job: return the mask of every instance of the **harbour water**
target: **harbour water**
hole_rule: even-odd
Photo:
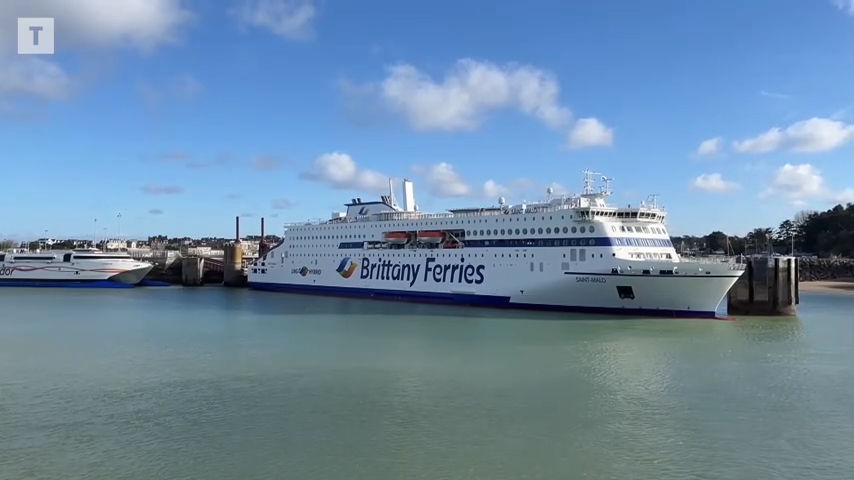
[[[158,288],[123,291],[0,289],[0,479],[205,479],[393,480],[410,479],[746,479],[854,479],[854,332],[851,296],[803,294],[799,319],[756,319],[741,321],[629,319],[615,321],[599,318],[307,297],[207,287],[198,289]]]

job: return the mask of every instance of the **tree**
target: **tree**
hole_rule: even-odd
[[[774,237],[776,244],[787,246],[787,251],[791,252],[797,230],[794,222],[788,219],[781,222],[776,231]]]

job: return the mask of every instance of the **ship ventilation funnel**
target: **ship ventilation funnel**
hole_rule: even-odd
[[[416,210],[413,182],[405,178],[403,182],[404,204],[404,210],[408,212],[412,212]]]

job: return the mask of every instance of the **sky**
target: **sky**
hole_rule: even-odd
[[[502,195],[511,204],[541,200],[550,186],[558,195],[579,192],[586,167],[612,178],[612,204],[635,205],[653,193],[667,210],[671,234],[705,234],[714,230],[741,235],[755,227],[772,227],[802,209],[823,210],[854,197],[854,0],[753,0],[747,1],[631,0],[436,0],[429,2],[314,0],[4,0],[0,13],[0,137],[2,238],[68,237],[233,236],[235,216],[241,216],[242,234],[258,234],[263,216],[269,233],[281,233],[285,223],[327,218],[352,198],[374,199],[388,191],[388,178],[411,178],[421,211],[496,204]],[[19,55],[16,50],[18,17],[54,17],[54,55]]]

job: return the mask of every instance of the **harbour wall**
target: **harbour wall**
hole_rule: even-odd
[[[833,259],[811,258],[798,258],[798,278],[800,282],[830,280],[848,278],[854,278],[854,259]]]

